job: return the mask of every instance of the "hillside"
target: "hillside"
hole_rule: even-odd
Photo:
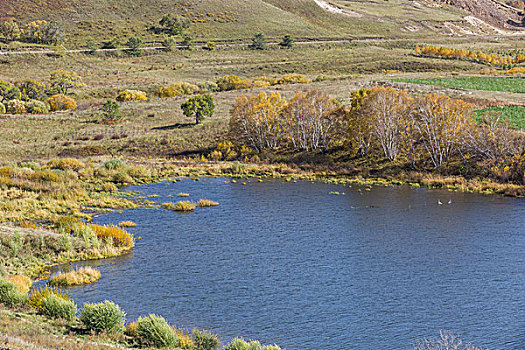
[[[298,0],[212,0],[208,1],[196,0],[59,0],[2,0],[0,4],[0,19],[13,18],[22,23],[37,19],[56,20],[62,24],[67,34],[66,47],[78,47],[84,45],[88,39],[99,41],[115,37],[123,42],[130,36],[139,36],[149,41],[159,38],[146,30],[166,13],[174,13],[184,15],[194,23],[191,30],[198,40],[249,38],[259,31],[270,37],[282,37],[285,33],[304,38],[381,36],[386,37],[413,37],[442,35],[497,34],[493,30],[483,28],[466,20],[467,11],[476,12],[476,6],[460,6],[467,0],[442,0],[458,7],[442,4],[438,6],[432,1],[394,0],[385,1],[343,0],[334,1]],[[495,14],[489,6],[487,11],[478,13]],[[502,21],[491,17],[490,22],[496,24]],[[520,16],[509,16],[516,22]],[[493,0],[482,0],[491,4]]]

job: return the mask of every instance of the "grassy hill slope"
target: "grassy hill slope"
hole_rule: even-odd
[[[348,16],[331,12],[321,8],[314,0],[211,0],[207,1],[195,0],[10,0],[2,0],[0,4],[0,19],[13,18],[22,23],[38,19],[55,20],[61,22],[67,34],[66,47],[80,47],[88,40],[102,41],[115,37],[124,43],[129,36],[140,36],[148,42],[159,38],[147,31],[147,27],[158,22],[163,14],[170,13],[185,15],[193,21],[192,31],[200,40],[249,38],[259,31],[270,37],[281,37],[285,34],[309,38],[363,36],[410,37],[440,34],[446,35],[460,34],[458,27],[470,26],[463,18],[468,13],[451,6],[435,7],[426,2],[415,2],[410,0],[368,1],[361,0],[331,1],[330,5],[342,8],[348,8],[356,12],[358,16]]]

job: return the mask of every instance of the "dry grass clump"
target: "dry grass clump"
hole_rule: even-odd
[[[89,227],[95,234],[97,238],[107,242],[110,240],[112,240],[114,246],[119,247],[125,248],[129,248],[133,247],[134,243],[133,235],[129,234],[128,232],[121,228],[116,226],[105,226],[94,224],[89,225]]]
[[[101,274],[99,270],[91,267],[83,267],[77,270],[65,273],[60,273],[49,280],[49,284],[53,286],[57,286],[66,287],[71,286],[88,284],[93,283],[97,281],[101,278]]]
[[[7,280],[13,283],[17,288],[20,293],[24,293],[25,294],[29,292],[31,288],[32,284],[31,280],[29,277],[22,275],[12,275],[14,276],[9,276],[3,277]]]
[[[118,224],[119,227],[135,227],[138,225],[135,222],[131,221],[123,221]]]
[[[180,197],[189,197],[189,194],[187,193],[178,193],[177,196]]]
[[[218,206],[219,204],[218,202],[207,199],[200,199],[197,204],[198,207],[211,207]]]
[[[197,205],[197,204],[194,203],[190,201],[180,201],[176,203],[174,210],[176,211],[185,212],[189,212],[194,211]]]
[[[84,163],[76,159],[72,158],[62,158],[58,159],[53,159],[48,162],[47,165],[50,169],[68,170],[72,170],[77,171],[85,167]]]
[[[162,208],[168,210],[174,210],[175,208],[175,203],[171,202],[165,202],[167,203],[162,203]]]

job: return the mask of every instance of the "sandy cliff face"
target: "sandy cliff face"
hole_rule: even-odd
[[[525,14],[521,11],[506,5],[503,3],[496,0],[437,0],[437,1],[460,8],[470,13],[474,16],[496,27],[501,28],[515,30],[525,30]]]

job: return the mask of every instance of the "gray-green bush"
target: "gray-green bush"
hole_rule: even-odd
[[[90,304],[92,303],[86,303],[81,311],[80,320],[88,330],[99,332],[105,331],[108,332],[115,332],[123,329],[125,320],[125,314],[117,304],[107,300],[102,303]]]
[[[77,307],[75,303],[71,300],[65,300],[59,297],[54,294],[51,294],[43,300],[41,306],[40,310],[44,315],[55,318],[60,318],[65,319],[69,321],[73,320],[76,315],[77,311]]]
[[[0,302],[8,306],[13,306],[27,303],[28,296],[27,293],[23,293],[19,292],[15,284],[9,281],[4,280],[0,278]]]
[[[163,317],[152,314],[147,317],[140,317],[137,322],[137,332],[141,342],[147,346],[152,346],[161,348],[164,347],[174,347],[178,345],[179,341],[178,337]]]
[[[215,350],[219,349],[220,342],[218,336],[208,331],[204,330],[192,329],[192,338],[195,344],[196,350]]]

